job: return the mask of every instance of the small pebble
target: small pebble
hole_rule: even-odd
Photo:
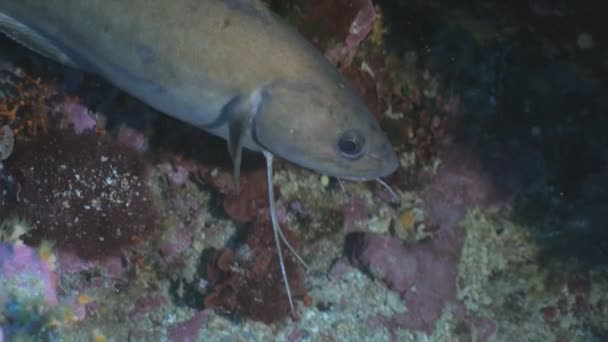
[[[322,175],[321,178],[321,183],[323,187],[327,187],[329,184],[329,177],[326,175]]]
[[[405,313],[407,312],[407,308],[403,302],[399,294],[393,291],[389,291],[387,294],[387,306],[396,313],[401,314]]]
[[[12,130],[9,125],[4,125],[0,130],[0,160],[6,160],[11,154],[13,150],[14,146],[14,135]]]
[[[298,329],[292,333],[288,336],[288,341],[291,342],[301,342],[310,340],[310,333],[305,329]]]

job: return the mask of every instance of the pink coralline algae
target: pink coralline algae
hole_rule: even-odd
[[[57,276],[50,263],[39,256],[37,250],[29,247],[21,243],[0,243],[0,307],[4,307],[6,301],[10,299],[21,301],[32,301],[41,300],[50,307],[58,304],[57,285]]]
[[[363,230],[368,218],[369,211],[365,202],[362,198],[355,196],[351,196],[347,203],[345,205],[343,209],[344,213],[344,232],[348,233],[351,232]]]
[[[19,242],[20,243],[0,243],[0,336],[2,341],[5,335],[10,342],[15,335],[35,329],[40,329],[48,320],[48,315],[58,303],[57,276],[51,262],[39,256],[38,251]]]
[[[134,321],[135,320],[139,319],[144,315],[157,310],[167,305],[169,301],[164,295],[156,293],[152,293],[143,295],[135,300],[134,307],[130,314]]]
[[[54,110],[65,115],[66,124],[71,127],[77,134],[81,134],[86,130],[90,130],[95,129],[96,125],[95,119],[89,115],[89,111],[87,107],[77,102],[71,101],[67,101],[61,104]]]
[[[159,247],[159,251],[164,260],[171,262],[177,259],[180,254],[190,248],[193,239],[194,231],[194,227],[188,224],[184,224],[169,232],[163,239]]]
[[[498,198],[493,185],[482,171],[481,165],[466,149],[453,145],[445,145],[443,152],[443,163],[438,173],[421,193],[425,203],[425,212],[428,219],[427,224],[438,227],[431,239],[414,242],[404,242],[393,237],[369,233],[352,233],[347,238],[347,242],[350,247],[350,258],[354,265],[362,268],[376,278],[381,279],[392,289],[399,293],[408,307],[408,313],[394,315],[392,319],[393,324],[405,328],[430,332],[448,304],[457,302],[457,284],[458,266],[465,235],[464,229],[458,225],[468,207],[477,205],[484,207],[493,206]]]
[[[124,256],[112,255],[94,260],[90,260],[81,257],[69,250],[57,250],[57,267],[59,272],[63,274],[72,273],[76,273],[93,269],[98,269],[104,277],[113,278],[120,278],[124,276],[127,269],[123,266],[123,260]]]
[[[42,337],[51,330],[50,328],[83,320],[90,308],[88,300],[82,300],[78,293],[67,293],[59,289],[58,273],[55,269],[55,256],[45,247],[41,247],[39,251],[20,242],[15,243],[0,243],[0,328],[9,341],[22,334],[41,333],[33,340],[48,340]]]
[[[132,128],[122,125],[119,129],[117,135],[117,140],[121,143],[141,153],[146,152],[149,148],[147,139],[142,132]]]
[[[561,284],[559,294],[547,305],[541,308],[539,312],[549,328],[557,334],[561,334],[563,327],[560,323],[567,319],[580,318],[589,316],[591,312],[607,313],[607,307],[605,299],[593,300],[592,290],[593,284],[588,272],[574,273],[570,273],[572,272],[556,276],[551,281],[556,284]]]
[[[341,67],[346,68],[350,66],[359,46],[372,29],[373,22],[376,18],[376,13],[371,0],[353,0],[353,5],[358,8],[357,14],[350,26],[348,34],[343,45],[332,48],[327,53],[328,58],[335,64],[339,64]]]
[[[209,315],[209,311],[197,311],[191,319],[180,323],[178,323],[171,327],[170,332],[171,340],[178,342],[184,342],[197,341],[199,336],[199,331],[204,323],[207,321]]]
[[[159,165],[160,169],[166,177],[169,182],[171,186],[178,187],[182,186],[187,181],[190,176],[190,171],[188,167],[177,163],[173,164],[173,163],[166,162]]]
[[[456,300],[456,281],[459,251],[451,240],[454,236],[450,234],[446,234],[430,241],[415,243],[405,243],[393,237],[369,233],[367,234],[353,234],[348,237],[358,245],[358,251],[354,256],[355,264],[364,268],[375,277],[382,280],[391,288],[400,293],[408,307],[408,313],[397,315],[393,318],[397,324],[409,329],[430,331],[448,303]]]
[[[491,176],[487,174],[484,166],[471,150],[459,145],[449,143],[444,145],[439,154],[442,165],[430,184],[423,190],[422,195],[425,205],[426,216],[430,218],[431,224],[437,224],[443,227],[454,227],[463,216],[467,207],[478,206],[482,208],[491,208],[499,206],[504,203],[505,196],[498,191]]]

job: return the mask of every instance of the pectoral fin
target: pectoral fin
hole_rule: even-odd
[[[236,192],[240,193],[240,170],[242,158],[243,145],[246,136],[250,130],[251,124],[249,117],[243,115],[229,124],[229,132],[228,147],[233,163],[233,172]]]
[[[25,24],[1,12],[0,13],[0,31],[10,38],[33,51],[58,62],[75,68],[81,68],[82,66],[73,59],[66,50],[61,47],[58,43],[53,41],[44,35]]]
[[[240,170],[243,150],[246,140],[251,135],[253,119],[259,108],[261,100],[261,89],[256,89],[247,98],[240,96],[235,97],[225,105],[219,117],[211,124],[206,127],[208,128],[215,127],[227,124],[229,129],[228,140],[228,148],[233,162],[234,172],[233,170],[236,193],[240,192]]]

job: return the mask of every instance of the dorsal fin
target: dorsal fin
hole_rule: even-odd
[[[42,34],[33,29],[27,25],[1,12],[0,13],[0,31],[10,38],[29,49],[46,57],[54,60],[62,64],[77,68],[82,67],[72,59],[67,52]]]

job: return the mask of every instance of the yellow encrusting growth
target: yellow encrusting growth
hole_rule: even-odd
[[[89,303],[90,301],[90,297],[88,295],[84,294],[80,294],[78,297],[78,303],[82,305],[85,305]]]
[[[400,239],[405,240],[409,239],[415,235],[415,228],[416,216],[414,210],[408,209],[399,214],[398,218],[395,222],[394,229],[395,233]]]
[[[91,341],[94,342],[106,342],[107,340],[107,339],[103,333],[97,329],[94,329],[91,334]]]
[[[376,15],[376,19],[372,25],[372,29],[369,35],[369,40],[374,46],[379,46],[383,44],[383,38],[386,31],[383,22],[382,17],[381,10],[379,6],[375,6]]]
[[[44,240],[40,245],[39,250],[38,248],[38,253],[41,259],[48,263],[50,265],[54,266],[56,259],[53,253],[53,250],[54,242]]]

